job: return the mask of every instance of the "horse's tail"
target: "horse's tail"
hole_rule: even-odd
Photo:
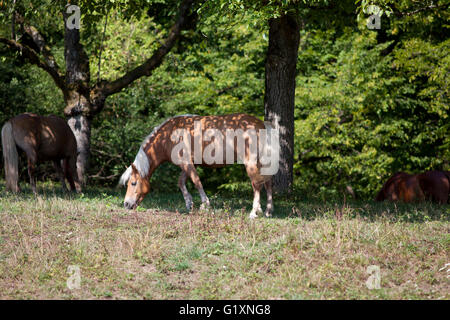
[[[12,123],[8,121],[2,128],[1,132],[2,148],[4,160],[5,172],[6,185],[6,189],[15,192],[19,192],[18,181],[19,177],[18,166],[18,154],[15,141],[13,135]]]

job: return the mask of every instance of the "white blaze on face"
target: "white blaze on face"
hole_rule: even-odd
[[[124,207],[128,209],[134,209],[138,206],[150,189],[150,185],[146,177],[142,177],[137,169],[133,163],[132,167],[132,172],[128,182],[127,190],[124,201]]]
[[[130,186],[131,183],[128,183],[128,186],[126,195],[124,201],[124,207],[127,209],[132,209],[136,208],[137,204],[137,196],[136,192],[132,192],[136,189],[136,186]]]

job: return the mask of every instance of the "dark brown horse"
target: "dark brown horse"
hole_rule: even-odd
[[[399,172],[393,175],[384,185],[376,197],[376,201],[388,200],[392,201],[415,202],[429,200],[443,204],[447,203],[449,198],[450,184],[450,172],[446,171],[429,171],[419,174],[408,174],[404,172]]]
[[[21,191],[18,184],[19,175],[18,170],[18,148],[24,151],[28,160],[28,172],[32,189],[36,194],[36,183],[34,175],[35,166],[38,162],[47,161],[53,161],[54,166],[58,174],[64,191],[67,190],[65,182],[66,177],[72,191],[75,189],[80,193],[81,189],[76,169],[77,145],[73,132],[64,120],[54,115],[46,116],[41,116],[30,113],[25,113],[17,116],[6,122],[1,131],[2,145],[5,168],[6,184],[6,189],[15,192]]]

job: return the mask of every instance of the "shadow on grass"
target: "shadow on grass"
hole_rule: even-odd
[[[120,195],[121,190],[116,190],[112,188],[92,187],[89,186],[83,189],[83,192],[79,194],[74,191],[63,191],[59,182],[48,181],[46,182],[37,182],[37,196],[41,197],[45,199],[56,198],[75,200],[85,199],[89,200],[100,200],[104,198],[116,197]],[[23,200],[33,200],[37,197],[33,192],[29,184],[24,183],[20,183],[21,192],[18,193],[6,192],[4,180],[0,184],[0,197],[17,197]]]
[[[382,219],[394,222],[400,221],[405,222],[449,221],[450,213],[450,205],[440,205],[429,202],[408,204],[404,203],[378,202],[371,200],[354,200],[346,201],[340,199],[325,201],[311,197],[294,195],[289,198],[284,197],[278,198],[274,196],[274,209],[273,219],[282,219],[299,218],[309,220],[321,218],[339,219],[343,217],[348,218],[360,218],[371,221]],[[212,209],[216,212],[227,214],[248,216],[252,208],[253,195],[249,193],[241,193],[220,192],[208,195],[210,200]],[[150,193],[140,206],[149,209],[155,209],[167,211],[177,211],[183,214],[188,214],[184,201],[181,193]],[[198,208],[201,203],[199,195],[193,192],[194,207]],[[266,205],[264,196],[261,205],[264,211]]]
[[[450,214],[450,204],[440,205],[429,202],[411,204],[386,202],[375,202],[371,200],[352,200],[337,199],[324,201],[313,196],[307,196],[299,194],[292,194],[288,196],[274,196],[274,213],[272,219],[282,219],[299,218],[307,220],[322,218],[339,219],[343,217],[348,218],[361,218],[371,221],[382,218],[394,222],[399,221],[404,222],[449,221]],[[126,188],[106,188],[94,186],[87,186],[80,195],[73,192],[63,192],[59,183],[53,182],[46,182],[38,184],[38,195],[44,198],[60,198],[69,200],[94,202],[107,201],[117,206],[117,209],[122,209]],[[213,194],[208,194],[214,212],[230,215],[241,215],[248,216],[252,208],[253,194],[247,191],[241,192],[220,191]],[[144,211],[148,209],[164,211],[177,212],[184,214],[188,214],[182,194],[175,189],[173,193],[162,193],[150,192],[141,204],[138,210]],[[29,185],[21,183],[22,192],[14,196],[23,200],[34,201],[35,197]],[[200,198],[196,190],[192,190],[194,208],[198,208],[201,203]],[[10,196],[5,190],[4,183],[0,183],[0,191],[1,197]],[[265,196],[263,194],[261,204],[264,211],[266,205]]]

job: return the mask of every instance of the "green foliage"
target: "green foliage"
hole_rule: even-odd
[[[242,112],[263,116],[264,65],[264,52],[267,36],[250,27],[246,21],[251,21],[251,17],[244,14],[233,25],[226,25],[225,17],[215,26],[208,19],[201,24],[196,32],[188,31],[176,48],[166,58],[164,63],[150,77],[141,79],[124,91],[108,99],[106,108],[100,117],[95,118],[92,136],[92,175],[98,182],[114,184],[118,177],[133,160],[144,137],[151,132],[152,128],[171,116],[179,114],[219,114]],[[133,19],[126,25],[113,14],[106,31],[101,71],[101,79],[113,79],[142,62],[155,48],[162,36],[157,31],[161,26],[149,18]],[[243,181],[248,182],[244,168],[240,166],[233,166],[222,169],[198,169],[208,178],[203,183],[205,187],[214,189],[222,185],[224,188],[233,189],[234,184]],[[156,171],[152,180],[152,188],[159,190],[173,190],[176,186],[179,169],[172,165],[165,165]],[[98,48],[94,42],[88,49],[94,54]],[[92,64],[91,74],[96,74],[98,69],[96,64]]]
[[[1,124],[8,120],[10,114],[12,114],[17,111],[22,111],[26,110],[26,105],[30,98],[27,94],[25,94],[27,87],[26,68],[15,66],[10,60],[5,57],[0,57],[1,62],[0,67],[0,99],[2,108],[1,109]]]
[[[295,117],[295,182],[298,193],[322,197],[341,196],[347,186],[351,186],[359,198],[371,198],[388,176],[399,170],[415,172],[431,169],[449,169],[450,150],[449,91],[448,81],[449,67],[448,11],[443,0],[434,2],[434,9],[413,1],[314,1],[271,1],[264,7],[260,1],[218,1],[206,1],[198,9],[197,27],[183,32],[180,41],[151,76],[140,79],[120,93],[108,98],[105,109],[93,119],[90,175],[92,184],[116,184],[119,176],[133,160],[144,137],[150,133],[152,128],[171,116],[188,113],[205,115],[244,112],[263,117],[264,67],[268,36],[267,19],[286,13],[297,14],[302,22],[302,30],[298,64]],[[177,1],[112,0],[108,1],[79,1],[82,11],[82,41],[91,60],[92,85],[97,81],[99,50],[102,50],[100,79],[115,79],[141,63],[152,54],[163,39],[177,9]],[[27,65],[19,53],[8,53],[6,47],[0,46],[0,115],[2,122],[14,115],[26,111],[62,115],[63,98],[45,72]],[[53,1],[22,1],[20,9],[31,23],[36,23],[48,42],[60,66],[64,66],[61,6]],[[219,169],[199,169],[204,185],[208,190],[250,190],[250,185],[242,165]],[[151,187],[159,191],[175,190],[179,168],[166,164],[155,172]],[[381,30],[368,30],[366,26],[367,6],[374,3],[383,9]],[[10,35],[10,10],[0,12],[0,36]],[[107,14],[108,20],[104,42],[102,33]],[[354,13],[359,6],[358,16]]]
[[[359,30],[346,29],[341,35],[335,30],[304,32],[302,50],[299,55],[299,73],[296,96],[296,153],[295,174],[299,186],[327,194],[342,193],[347,186],[352,186],[357,195],[364,198],[372,197],[385,180],[396,171],[418,172],[430,169],[443,169],[449,166],[449,126],[448,81],[445,76],[449,70],[448,49],[448,40],[435,33],[435,40],[420,38],[415,32],[417,25],[411,30],[406,28],[399,34],[400,22],[393,21],[390,28],[376,32],[367,30],[362,22]]]

